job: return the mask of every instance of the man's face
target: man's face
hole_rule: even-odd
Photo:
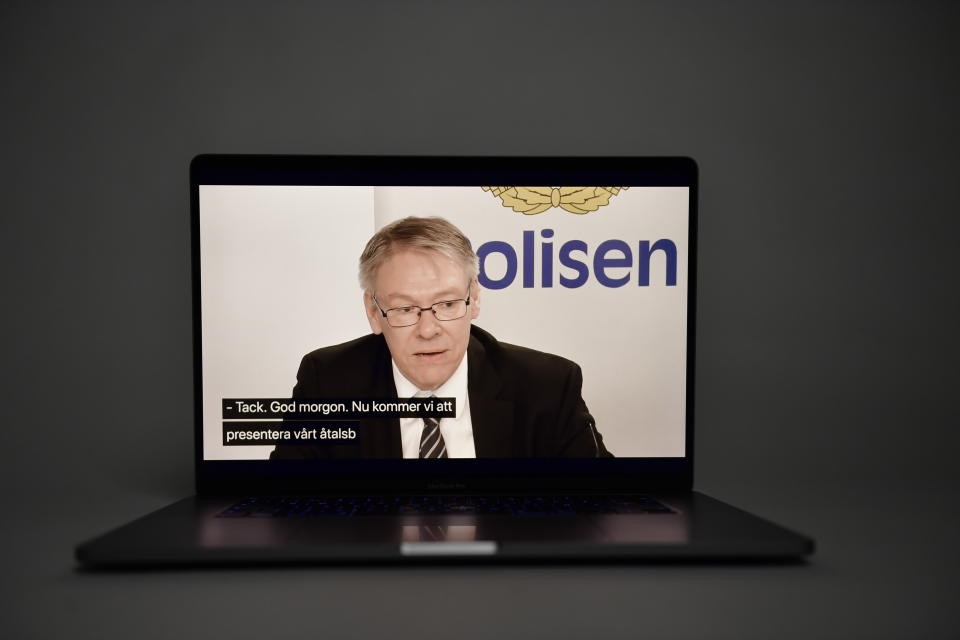
[[[392,327],[380,312],[369,293],[364,294],[365,307],[372,331],[384,335],[393,359],[404,376],[422,390],[435,390],[448,380],[462,360],[469,342],[471,321],[479,315],[479,288],[476,282],[470,283],[462,266],[453,260],[435,251],[425,250],[401,249],[394,252],[380,267],[376,275],[374,295],[384,310],[406,306],[428,307],[438,302],[466,298],[469,284],[471,298],[466,314],[458,320],[438,321],[431,311],[423,311],[417,324],[404,327]]]

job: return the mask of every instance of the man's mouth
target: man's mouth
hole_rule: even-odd
[[[446,352],[446,350],[434,350],[430,351],[423,351],[417,352],[413,355],[418,359],[425,362],[430,362],[442,359]]]

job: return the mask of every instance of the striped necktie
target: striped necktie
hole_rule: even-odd
[[[424,423],[424,427],[421,435],[419,451],[419,458],[424,459],[431,458],[436,459],[448,457],[445,443],[439,428],[439,420],[434,417],[425,416],[423,419]]]

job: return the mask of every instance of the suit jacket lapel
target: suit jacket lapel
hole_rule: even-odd
[[[476,457],[510,457],[518,455],[513,446],[514,433],[513,428],[514,402],[506,397],[502,397],[502,381],[487,356],[485,348],[476,337],[471,336],[468,351],[468,391]]]

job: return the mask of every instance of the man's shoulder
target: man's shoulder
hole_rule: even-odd
[[[342,397],[372,394],[389,395],[389,387],[392,383],[389,352],[382,336],[370,334],[363,337],[339,344],[317,349],[303,356],[297,375],[297,384],[294,390],[294,397]]]
[[[317,349],[306,354],[303,360],[328,366],[340,362],[354,362],[360,360],[364,360],[381,355],[386,347],[383,336],[372,333],[346,342]]]
[[[471,335],[482,349],[483,357],[503,375],[513,378],[523,378],[529,376],[544,377],[565,376],[580,368],[575,362],[558,355],[498,340],[488,332],[474,325],[471,329]]]

